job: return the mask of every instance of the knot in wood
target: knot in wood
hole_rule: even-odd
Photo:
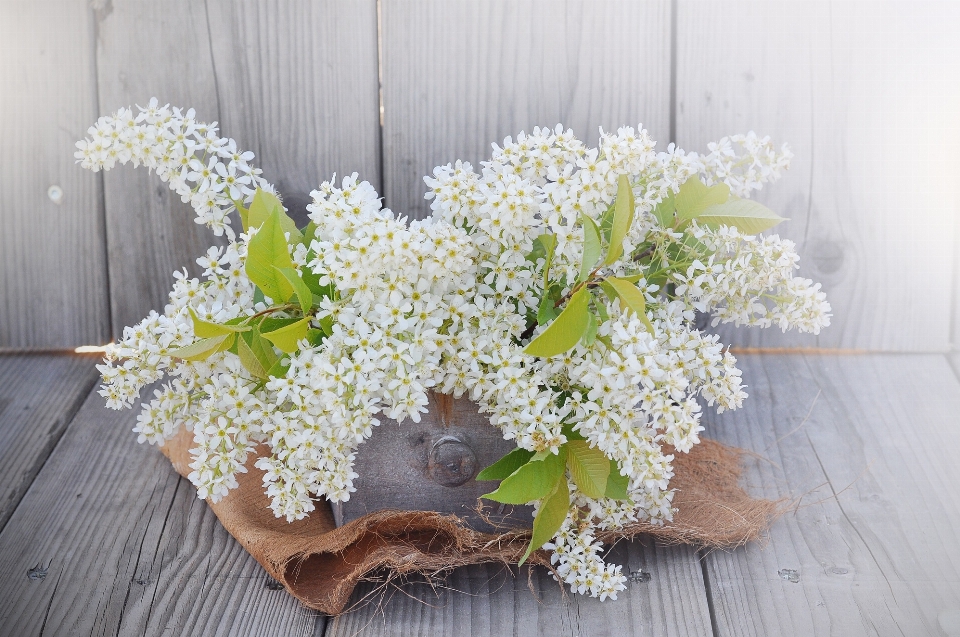
[[[458,487],[474,477],[477,467],[476,453],[464,442],[455,436],[445,435],[435,442],[431,450],[428,467],[429,476],[439,484],[449,487]]]

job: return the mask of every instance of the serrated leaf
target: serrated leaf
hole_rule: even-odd
[[[479,481],[500,480],[504,480],[528,462],[534,455],[534,453],[522,448],[516,448],[488,467],[484,469],[474,478]]]
[[[603,281],[602,286],[609,294],[611,289],[620,299],[625,308],[634,312],[644,323],[650,332],[653,333],[653,327],[646,314],[645,307],[646,300],[642,292],[633,284],[626,280],[615,277],[608,277]]]
[[[250,280],[275,302],[286,302],[293,294],[293,288],[277,269],[294,267],[281,225],[279,208],[274,208],[257,233],[249,241],[245,269]]]
[[[294,268],[276,268],[291,286],[303,313],[307,315],[313,303],[313,296],[311,291],[299,274]]]
[[[592,271],[598,259],[600,258],[602,249],[600,235],[600,230],[592,219],[581,212],[580,220],[583,227],[584,239],[583,259],[580,266],[578,281],[585,281]]]
[[[627,491],[629,483],[629,477],[621,474],[617,461],[610,459],[610,472],[607,481],[604,497],[619,500],[624,500],[628,499],[628,495]]]
[[[611,235],[615,210],[615,204],[610,204],[601,216],[600,223],[599,224],[603,240],[609,243]]]
[[[538,549],[554,537],[566,518],[570,508],[570,496],[566,478],[560,480],[542,504],[534,520],[532,537],[527,549],[517,565],[522,565],[533,551]]]
[[[200,319],[193,308],[189,306],[188,310],[193,322],[194,333],[197,337],[206,338],[228,335],[232,333],[243,332],[250,330],[249,326],[222,324],[207,321]]]
[[[670,228],[674,225],[675,209],[675,194],[671,192],[653,209],[652,213],[660,225],[665,228]]]
[[[675,202],[678,220],[682,222],[697,218],[709,207],[727,202],[730,193],[729,188],[726,184],[722,183],[709,187],[703,184],[695,175],[682,184],[676,196]]]
[[[573,295],[561,313],[548,326],[543,332],[527,345],[524,351],[528,354],[545,358],[566,352],[578,343],[588,328],[589,322],[589,304],[590,294],[587,287],[583,287]]]
[[[254,329],[239,336],[245,341],[262,366],[265,370],[269,370],[277,361],[278,357],[271,344],[260,336],[260,329],[261,324]]]
[[[592,447],[585,441],[572,440],[565,444],[568,449],[567,461],[571,476],[580,491],[588,497],[595,499],[604,497],[610,472],[609,458],[600,450]]]
[[[262,379],[267,377],[267,371],[250,346],[244,338],[239,338],[236,343],[237,349],[237,354],[244,368],[255,378]]]
[[[170,352],[170,356],[194,362],[206,360],[210,356],[219,351],[228,338],[235,337],[235,334],[231,333],[214,337],[202,339],[184,347],[179,348]]]
[[[559,454],[550,453],[542,460],[536,460],[532,459],[503,480],[496,490],[481,497],[506,504],[523,504],[546,497],[555,487],[558,481],[565,481],[566,449],[561,446]]]
[[[611,229],[608,251],[603,265],[610,265],[617,261],[623,254],[623,242],[632,224],[635,211],[635,202],[632,188],[626,175],[620,175],[618,182],[618,189]]]
[[[263,332],[262,337],[270,341],[280,350],[287,353],[293,353],[299,349],[298,343],[306,337],[311,318],[307,317],[270,332]]]
[[[754,235],[773,227],[786,219],[781,217],[765,206],[749,199],[735,199],[725,203],[708,207],[698,216],[697,221],[710,228],[716,228],[722,225],[731,226],[736,228],[745,234]]]
[[[282,231],[289,234],[291,245],[302,241],[303,235],[298,229],[294,220],[288,216],[284,210],[281,202],[276,195],[258,188],[247,212],[247,223],[245,230],[251,226],[255,228],[260,227],[275,210],[279,213]]]

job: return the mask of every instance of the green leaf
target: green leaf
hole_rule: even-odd
[[[729,195],[729,187],[723,183],[708,187],[702,183],[698,177],[694,176],[688,179],[680,188],[675,200],[678,220],[682,222],[697,218],[709,207],[727,202]]]
[[[200,319],[193,308],[189,306],[188,310],[193,322],[194,332],[197,337],[204,338],[209,338],[228,335],[234,333],[247,331],[252,329],[248,326],[221,324],[207,321]]]
[[[615,277],[608,277],[603,281],[602,286],[609,295],[611,293],[610,288],[620,298],[625,308],[633,311],[644,323],[652,334],[654,332],[653,327],[646,315],[645,306],[646,301],[642,292],[633,284],[626,280]]]
[[[572,296],[563,310],[551,324],[536,338],[527,345],[524,351],[528,354],[545,358],[566,352],[577,344],[589,327],[589,307],[590,293],[585,286]]]
[[[632,224],[635,211],[635,204],[633,190],[626,175],[620,175],[618,183],[618,191],[616,199],[608,250],[604,263],[604,265],[611,265],[619,259],[623,252],[623,242]]]
[[[289,358],[285,357],[280,357],[272,367],[268,371],[268,376],[275,378],[281,378],[285,377],[290,366]]]
[[[278,269],[293,268],[294,265],[290,257],[288,246],[282,231],[279,208],[274,208],[269,217],[264,221],[256,235],[249,242],[245,269],[250,280],[275,302],[286,302],[293,294],[293,288]]]
[[[318,319],[318,322],[323,332],[327,336],[332,335],[333,322],[333,318],[329,315]]]
[[[533,457],[534,453],[522,448],[516,448],[501,458],[496,462],[483,470],[474,478],[479,481],[502,480],[510,476]]]
[[[566,518],[570,508],[570,496],[566,479],[561,479],[542,504],[534,520],[531,542],[519,563],[521,566],[533,551],[538,549],[554,537]]]
[[[276,268],[291,286],[301,308],[302,312],[307,315],[313,303],[313,297],[312,292],[295,269],[291,268]]]
[[[262,333],[263,338],[267,339],[283,352],[290,353],[297,351],[299,347],[298,342],[306,337],[311,318],[307,317],[273,331]]]
[[[596,317],[592,312],[588,311],[588,326],[581,339],[584,345],[588,347],[592,345],[596,338],[598,329],[598,323]]]
[[[555,307],[555,300],[548,295],[546,293],[542,298],[537,314],[537,323],[540,325],[545,325],[556,318],[559,314]]]
[[[675,209],[675,195],[671,191],[652,211],[653,215],[662,227],[666,228],[670,228],[674,225]]]
[[[582,213],[580,213],[580,220],[583,227],[584,239],[583,260],[580,267],[578,281],[585,281],[593,270],[594,266],[601,255],[601,247],[600,232],[594,220]]]
[[[611,235],[615,210],[615,204],[611,204],[603,213],[600,220],[600,226],[601,234],[604,240],[609,244]]]
[[[267,371],[264,366],[256,355],[253,350],[244,338],[239,338],[237,341],[237,353],[244,368],[256,378],[263,379],[267,377]]]
[[[610,465],[609,458],[600,450],[589,446],[586,441],[572,440],[565,444],[568,449],[567,460],[571,475],[579,490],[588,497],[595,499],[604,497],[610,472]]]
[[[278,357],[270,343],[261,337],[260,331],[263,322],[257,329],[241,334],[241,338],[245,340],[252,351],[265,370],[269,370],[277,361]]]
[[[713,228],[723,225],[735,227],[743,233],[753,235],[764,231],[786,220],[765,206],[749,199],[734,199],[725,203],[711,206],[704,210],[696,220],[704,225]]]
[[[285,213],[281,201],[273,194],[258,188],[246,214],[247,222],[244,227],[246,231],[250,227],[260,227],[269,217],[275,211],[279,213],[282,231],[290,234],[290,243],[295,244],[302,241],[303,236],[298,229],[294,220]]]
[[[194,362],[206,360],[210,356],[219,351],[222,351],[224,343],[229,343],[228,348],[233,344],[231,338],[235,338],[235,334],[231,333],[213,337],[201,339],[187,346],[179,348],[170,352],[170,356]]]
[[[580,441],[585,440],[584,436],[578,431],[573,429],[574,424],[570,423],[565,423],[562,427],[561,431],[568,441],[573,440],[578,440]]]
[[[627,489],[629,484],[629,477],[621,474],[619,465],[616,461],[611,459],[610,462],[610,470],[604,495],[607,498],[618,500],[624,500],[628,499]]]
[[[271,332],[295,323],[302,319],[294,318],[277,318],[268,316],[261,319],[259,326],[260,333]]]
[[[308,266],[301,269],[300,276],[312,293],[317,301],[320,298],[328,298],[333,296],[334,288],[332,284],[324,285],[319,284],[320,275],[316,273]],[[316,253],[310,251],[307,255],[307,264],[316,259]]]
[[[564,473],[567,453],[565,447],[561,447],[559,454],[550,453],[542,460],[531,460],[504,479],[496,490],[481,497],[506,504],[523,504],[546,497],[555,487],[558,481],[565,481]]]
[[[307,339],[311,346],[315,347],[319,347],[322,343],[327,335],[323,330],[311,328],[307,332]]]
[[[317,224],[311,220],[303,230],[302,243],[310,250],[311,243],[316,239]]]
[[[543,271],[544,275],[544,286],[546,289],[549,285],[549,275],[551,270],[557,242],[555,234],[545,233],[538,237],[536,241],[538,241],[542,247],[544,252],[545,263]]]

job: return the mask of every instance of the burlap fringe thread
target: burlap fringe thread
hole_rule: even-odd
[[[307,607],[333,615],[343,611],[357,583],[370,573],[385,569],[393,575],[441,572],[459,566],[487,562],[517,564],[525,549],[530,534],[517,531],[496,535],[475,532],[459,524],[457,517],[430,512],[378,511],[336,528],[330,508],[322,504],[305,519],[290,523],[274,517],[262,484],[262,473],[249,462],[246,473],[238,474],[239,486],[218,503],[210,505],[224,527],[270,574]],[[731,548],[757,539],[778,513],[780,503],[752,498],[739,486],[741,450],[705,439],[688,454],[676,454],[672,484],[677,490],[673,505],[678,509],[672,522],[661,527],[641,522],[615,532],[602,532],[597,536],[606,543],[646,533],[665,543],[694,544],[711,548]],[[161,448],[179,474],[188,476],[192,436],[184,430]],[[527,562],[549,566],[547,552],[535,552]]]

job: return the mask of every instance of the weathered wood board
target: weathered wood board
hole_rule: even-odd
[[[2,529],[51,453],[96,381],[95,359],[88,356],[22,355],[0,355],[0,531]]]
[[[75,142],[96,118],[98,110],[93,52],[94,25],[92,12],[85,1],[61,0],[40,3],[16,0],[0,3],[0,213],[0,347],[64,347],[107,342],[110,332],[106,282],[107,278],[101,183],[97,176],[74,165]]]
[[[708,418],[707,435],[756,452],[758,458],[747,458],[746,483],[769,498],[787,498],[796,505],[773,526],[767,546],[753,545],[734,552],[714,552],[706,558],[710,594],[716,610],[717,635],[925,635],[956,634],[960,617],[960,548],[956,540],[960,528],[959,465],[955,457],[960,445],[960,387],[943,356],[763,356],[742,356],[741,363],[750,396],[742,410]]]
[[[489,157],[492,143],[536,127],[563,124],[594,145],[599,138],[599,126],[609,130],[642,122],[665,148],[668,141],[670,112],[670,1],[640,2],[565,0],[500,0],[477,3],[469,0],[383,0],[381,4],[384,162],[386,204],[396,212],[418,219],[430,214],[422,176],[433,174],[433,167],[462,159],[480,169],[479,161]]]
[[[358,588],[350,611],[329,621],[326,637],[350,637],[356,635],[387,637],[404,637],[446,635],[502,635],[584,637],[615,636],[667,636],[710,635],[711,629],[708,604],[696,551],[689,547],[666,547],[638,542],[618,544],[610,558],[631,573],[628,589],[620,593],[617,601],[603,602],[570,594],[551,578],[545,569],[524,567],[519,570],[493,565],[481,565],[457,569],[444,580],[435,583],[365,584]]]
[[[222,135],[235,138],[239,148],[253,151],[266,179],[278,187],[293,217],[305,225],[309,192],[335,172],[341,177],[355,171],[379,188],[380,161],[376,2],[291,0],[267,5],[252,3],[170,1],[149,6],[127,0],[114,0],[98,12],[98,51],[100,103],[109,111],[135,103],[144,104],[153,96],[177,106],[196,108],[200,121],[219,121]],[[111,302],[115,335],[153,309],[162,310],[172,283],[171,272],[184,267],[198,275],[195,259],[218,240],[207,229],[194,223],[195,213],[154,176],[127,166],[105,175],[110,265]]]
[[[156,635],[163,634],[232,637],[238,635],[321,635],[325,619],[302,608],[296,600],[275,586],[258,564],[223,529],[205,502],[198,499],[191,485],[179,477],[158,450],[137,443],[131,431],[137,412],[113,412],[102,407],[102,397],[92,392],[0,535],[0,632],[5,635]]]
[[[960,163],[954,150],[960,141],[956,115],[960,110],[960,73],[955,62],[960,56],[960,5],[952,2],[773,2],[728,1],[708,3],[678,0],[676,78],[678,143],[686,149],[706,151],[706,144],[725,135],[752,130],[790,144],[796,156],[785,178],[760,192],[758,199],[791,219],[774,230],[796,241],[802,258],[800,275],[822,282],[834,309],[833,325],[818,337],[768,330],[719,329],[725,341],[747,346],[792,346],[905,351],[947,351],[950,346],[951,297],[955,247],[954,232],[960,199]]]

